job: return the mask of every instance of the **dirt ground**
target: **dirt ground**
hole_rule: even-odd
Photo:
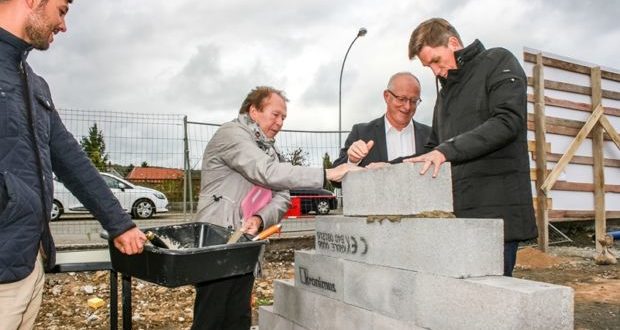
[[[598,266],[593,263],[594,248],[593,247],[553,246],[547,254],[531,248],[520,249],[518,256],[514,277],[569,286],[575,290],[575,302],[574,307],[575,329],[620,329],[620,264],[609,266]],[[86,329],[109,329],[109,275],[106,271],[81,273],[51,274],[47,276],[43,305],[34,328],[43,330]],[[133,329],[189,329],[192,321],[194,289],[190,286],[169,289],[138,280],[132,282],[133,298]],[[294,278],[293,263],[293,246],[284,244],[271,249],[266,254],[267,262],[264,269],[264,278],[256,281],[254,292],[254,301],[256,311],[258,305],[273,304],[273,279]],[[87,300],[93,297],[99,297],[107,304],[97,309],[89,308]],[[295,242],[295,249],[312,247],[312,239],[301,242]],[[616,242],[615,249],[617,255],[619,244]],[[255,311],[254,323],[256,323],[257,316]],[[119,303],[119,319],[121,312],[121,307]],[[118,322],[120,330],[123,323]]]

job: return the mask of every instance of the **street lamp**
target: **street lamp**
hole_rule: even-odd
[[[351,48],[355,42],[358,38],[363,36],[367,34],[367,29],[363,27],[361,28],[360,28],[356,36],[351,43],[346,52],[343,60],[340,73],[339,84],[339,122],[338,126],[339,142],[339,150],[342,146],[341,139],[342,137],[342,133],[341,135],[342,129],[342,122],[341,99],[341,94],[342,78],[344,66],[349,52]]]

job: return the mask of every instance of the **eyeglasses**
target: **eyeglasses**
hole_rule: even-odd
[[[396,99],[399,104],[404,104],[408,101],[411,105],[415,105],[417,107],[422,101],[422,99],[420,98],[409,98],[402,96],[397,95],[392,92],[391,90],[387,89],[388,92]]]

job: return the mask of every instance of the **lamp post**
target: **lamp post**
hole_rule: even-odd
[[[361,27],[356,36],[351,43],[346,52],[343,60],[340,73],[339,84],[339,110],[338,135],[339,133],[338,139],[339,143],[338,148],[340,149],[342,146],[341,140],[342,136],[341,131],[342,133],[342,121],[341,100],[341,96],[342,78],[344,66],[349,52],[351,48],[355,42],[358,38],[364,36],[367,32],[367,28]]]

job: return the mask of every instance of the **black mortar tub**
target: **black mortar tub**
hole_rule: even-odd
[[[209,281],[253,272],[259,258],[265,247],[267,240],[251,241],[251,237],[243,235],[237,243],[226,244],[231,234],[231,230],[220,226],[202,222],[189,223],[141,229],[145,231],[149,230],[157,235],[169,245],[170,249],[156,247],[149,243],[145,244],[143,252],[137,255],[127,255],[120,252],[109,238],[106,232],[100,233],[104,239],[108,239],[112,268],[117,272],[167,287],[175,287]]]

